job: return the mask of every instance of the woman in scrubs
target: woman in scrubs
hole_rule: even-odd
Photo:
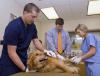
[[[81,44],[82,55],[80,56],[76,56],[71,59],[72,61],[73,62],[77,64],[81,61],[83,60],[85,62],[86,66],[86,76],[99,76],[100,74],[100,42],[96,37],[94,34],[90,33],[88,33],[88,29],[86,25],[82,24],[80,24],[76,27],[75,32],[75,33],[84,39],[82,45]]]

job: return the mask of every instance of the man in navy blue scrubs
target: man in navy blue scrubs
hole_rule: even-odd
[[[39,40],[38,41],[37,31],[36,27],[34,23],[34,19],[39,15],[37,14],[41,11],[40,10],[36,5],[32,3],[29,3],[25,5],[23,12],[23,16],[20,17],[14,20],[9,23],[5,30],[4,37],[3,46],[2,55],[0,61],[0,76],[7,76],[23,71],[25,71],[26,67],[27,59],[27,50],[30,44],[31,40],[33,40],[33,42],[36,48],[42,51],[43,51],[44,48],[43,47]]]

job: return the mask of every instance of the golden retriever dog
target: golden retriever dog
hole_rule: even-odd
[[[34,70],[36,70],[38,72],[49,72],[53,71],[57,69],[61,70],[63,72],[77,73],[78,73],[78,68],[74,66],[69,62],[71,61],[65,60],[67,61],[59,60],[61,59],[51,57],[45,54],[45,53],[38,50],[35,51],[29,54],[28,62],[26,63],[28,63],[28,67],[29,71]],[[72,65],[69,65],[70,64]]]

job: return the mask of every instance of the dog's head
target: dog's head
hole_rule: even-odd
[[[28,66],[29,70],[35,70],[43,67],[46,63],[45,63],[47,59],[47,56],[42,52],[38,50],[34,51],[33,52],[29,54],[28,62]]]

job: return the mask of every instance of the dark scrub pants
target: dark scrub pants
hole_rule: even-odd
[[[0,76],[8,76],[12,74],[14,74],[22,71],[13,63],[13,61],[9,58],[8,54],[7,45],[12,45],[17,46],[17,47],[16,51],[18,55],[22,61],[25,66],[26,66],[27,60],[27,50],[32,39],[38,38],[37,37],[37,30],[35,24],[33,23],[27,26],[26,27],[21,17],[20,17],[14,20],[9,23],[5,30],[4,37],[3,47],[2,51],[2,55],[0,61]]]

